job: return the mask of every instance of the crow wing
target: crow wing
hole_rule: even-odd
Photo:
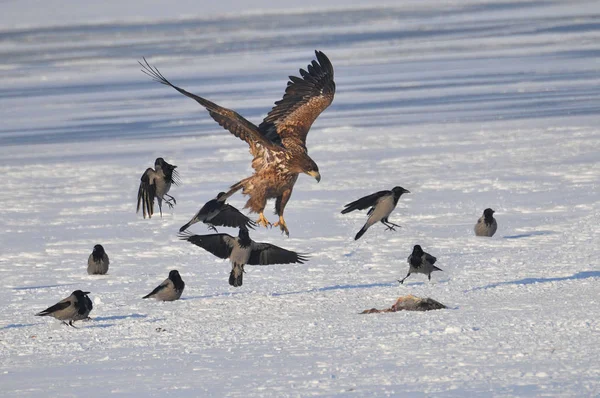
[[[283,98],[277,102],[257,129],[270,141],[287,147],[286,141],[291,140],[305,146],[307,134],[314,121],[331,103],[334,97],[336,86],[335,87],[333,66],[325,54],[319,51],[315,51],[317,60],[313,60],[307,67],[308,71],[301,69],[299,71],[302,77],[290,76]]]
[[[150,219],[153,214],[154,210],[154,200],[156,193],[156,187],[154,183],[154,178],[156,174],[152,168],[148,168],[144,173],[141,178],[140,186],[138,190],[137,207],[136,212],[139,212],[141,205],[143,212],[143,216],[145,219],[147,215]]]
[[[36,314],[36,316],[46,316],[51,314],[55,312],[63,310],[67,308],[71,305],[71,303],[68,299],[67,301],[64,300],[48,308],[47,309]]]
[[[78,309],[78,313],[82,315],[86,313],[86,312],[90,312],[93,308],[93,305],[91,299],[86,295],[82,297],[82,302],[77,301],[76,305]]]
[[[252,265],[267,265],[276,264],[303,263],[308,260],[308,256],[305,254],[301,254],[281,248],[272,244],[264,243],[260,243],[252,242],[252,250],[247,264]]]
[[[176,165],[172,165],[168,163],[165,161],[163,167],[162,167],[164,175],[165,175],[165,180],[168,184],[170,182],[175,185],[179,185],[180,184],[180,180],[178,172],[175,170],[177,167]]]
[[[180,233],[179,235],[180,239],[185,240],[202,248],[216,256],[223,259],[227,259],[231,254],[233,247],[233,242],[235,242],[235,238],[229,235],[224,233],[204,235],[194,235],[190,233]]]
[[[162,290],[168,286],[169,279],[166,279],[165,281],[155,288],[152,292],[147,295],[143,297],[143,299],[150,298],[150,297],[155,295]]]
[[[379,200],[383,197],[387,195],[391,195],[393,193],[388,190],[383,190],[385,191],[380,191],[364,197],[350,203],[346,204],[344,208],[341,213],[344,214],[351,212],[355,210],[363,210],[370,207],[374,206],[377,202]]]
[[[206,222],[217,226],[221,226],[239,228],[243,228],[243,227],[252,229],[257,224],[244,214],[234,207],[226,203],[222,208],[217,215],[206,221]]]
[[[423,255],[423,259],[427,262],[432,265],[437,261],[436,257],[433,256],[427,253],[424,253]]]
[[[252,155],[256,157],[262,155],[263,150],[275,147],[268,139],[261,134],[256,126],[234,111],[220,106],[210,101],[189,92],[172,84],[161,74],[157,68],[150,65],[144,57],[144,63],[139,62],[143,72],[157,82],[171,87],[186,96],[193,99],[208,110],[209,114],[218,124],[232,133],[232,134],[246,142],[250,145]]]

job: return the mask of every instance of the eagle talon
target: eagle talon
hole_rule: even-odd
[[[260,213],[259,216],[258,220],[256,222],[257,224],[266,228],[271,227],[272,227],[272,225],[266,218],[263,213]]]
[[[289,231],[286,224],[284,219],[280,215],[280,217],[279,221],[272,225],[275,227],[279,226],[280,229],[283,235],[285,233],[288,238],[289,236]]]

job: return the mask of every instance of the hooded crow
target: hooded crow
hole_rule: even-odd
[[[76,290],[68,297],[60,301],[56,304],[36,314],[36,316],[51,316],[62,321],[66,325],[69,320],[68,325],[74,327],[73,322],[78,320],[87,319],[89,314],[93,308],[92,302],[88,296],[89,292],[84,292],[80,290]]]
[[[497,229],[497,223],[493,215],[496,212],[490,208],[484,210],[482,217],[480,217],[474,227],[474,229],[476,236],[481,236],[492,237],[495,233]]]
[[[413,273],[419,273],[428,275],[428,279],[431,280],[431,273],[434,271],[441,271],[443,270],[433,265],[437,259],[429,254],[423,251],[420,245],[415,245],[412,253],[408,258],[409,267],[409,271],[405,278],[397,281],[403,284],[404,280]]]
[[[230,259],[232,265],[232,269],[229,279],[230,286],[238,287],[242,286],[244,269],[244,264],[255,265],[264,265],[298,263],[301,264],[308,260],[307,255],[290,251],[268,243],[260,243],[252,241],[249,236],[248,230],[244,228],[240,228],[238,237],[233,237],[227,234],[194,235],[186,233],[178,235],[182,240],[186,240],[204,249],[218,257],[224,259]]]
[[[89,275],[103,275],[107,273],[109,266],[109,259],[102,245],[98,244],[94,246],[93,251],[90,255],[88,259],[88,266],[87,271]]]
[[[378,222],[382,223],[390,230],[395,230],[395,227],[400,227],[399,225],[389,222],[388,218],[396,206],[400,197],[405,193],[411,192],[399,186],[395,186],[391,191],[387,190],[377,192],[359,199],[353,202],[346,204],[341,213],[344,214],[357,210],[362,210],[371,207],[367,214],[369,216],[366,223],[356,235],[354,240],[357,240],[366,232],[368,228]]]
[[[202,222],[208,225],[209,228],[217,232],[215,226],[221,226],[239,228],[252,228],[257,224],[233,206],[225,203],[226,197],[225,192],[220,192],[215,198],[206,203],[190,221],[180,228],[179,232],[183,232],[192,225],[198,222]]]
[[[171,209],[176,202],[175,198],[168,194],[172,184],[179,185],[179,177],[177,171],[175,170],[177,166],[169,164],[162,158],[157,158],[154,165],[155,169],[148,168],[141,177],[140,185],[138,190],[137,207],[136,212],[139,212],[141,205],[143,212],[144,219],[147,215],[150,219],[154,212],[154,197],[158,199],[159,210],[162,218],[162,201],[165,200],[165,202]],[[170,199],[165,199],[166,196]]]
[[[184,282],[181,278],[179,272],[176,270],[171,270],[167,279],[166,279],[149,294],[143,297],[143,299],[150,298],[155,298],[161,301],[174,301],[180,298],[185,286]]]

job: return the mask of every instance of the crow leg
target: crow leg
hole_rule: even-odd
[[[171,199],[165,201],[168,203],[170,203],[171,201],[174,203],[170,204],[171,208],[173,204],[177,204],[176,199],[170,195],[166,194],[164,195],[167,196]]]
[[[405,278],[401,279],[403,280],[399,280],[397,281],[401,284],[403,284],[404,280],[408,278],[409,277],[411,273],[409,271]]]
[[[385,230],[395,231],[395,229],[392,225],[388,224],[385,220],[381,220],[381,223],[385,225],[388,228]]]

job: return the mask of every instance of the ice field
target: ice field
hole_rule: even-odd
[[[597,396],[600,392],[600,309],[600,6],[599,2],[498,1],[370,3],[312,2],[305,8],[287,1],[272,11],[261,1],[255,10],[237,0],[202,9],[202,2],[177,1],[161,12],[161,2],[134,2],[121,11],[117,2],[79,7],[72,1],[39,3],[28,0],[0,4],[0,169],[5,186],[0,221],[0,374],[1,396],[36,397],[61,396],[386,396]],[[315,48],[326,53],[334,66],[337,91],[332,105],[314,122],[307,139],[308,152],[320,167],[321,183],[301,174],[285,212],[290,238],[281,235],[277,228],[250,231],[252,239],[311,254],[307,264],[247,266],[242,288],[228,286],[230,263],[177,238],[177,232],[209,198],[252,173],[247,145],[217,125],[197,103],[141,74],[137,61],[145,57],[176,85],[236,111],[257,125],[282,95],[288,78],[313,60]],[[145,220],[134,211],[140,176],[159,156],[177,166],[183,183],[168,192],[178,200],[174,209]],[[366,219],[365,213],[339,214],[345,203],[396,184],[412,191],[401,198],[390,220],[403,226],[393,233],[375,225],[358,242],[352,239]],[[72,329],[53,319],[33,316],[77,289],[91,291],[93,319]],[[359,315],[364,309],[388,307],[405,294],[434,298],[450,308],[438,311]],[[165,303],[140,299],[177,268],[186,284],[181,300]],[[416,273],[399,286],[408,269],[406,259],[415,243],[439,259],[431,281]],[[102,243],[112,262],[107,276],[87,276],[87,258],[96,243]],[[499,228],[493,238],[475,238],[472,228],[486,206],[494,209]],[[246,199],[238,193],[228,202],[241,209]],[[274,223],[274,201],[269,202],[265,215]],[[195,234],[211,233],[203,224],[190,227]],[[219,231],[237,235],[237,230],[219,227]]]

